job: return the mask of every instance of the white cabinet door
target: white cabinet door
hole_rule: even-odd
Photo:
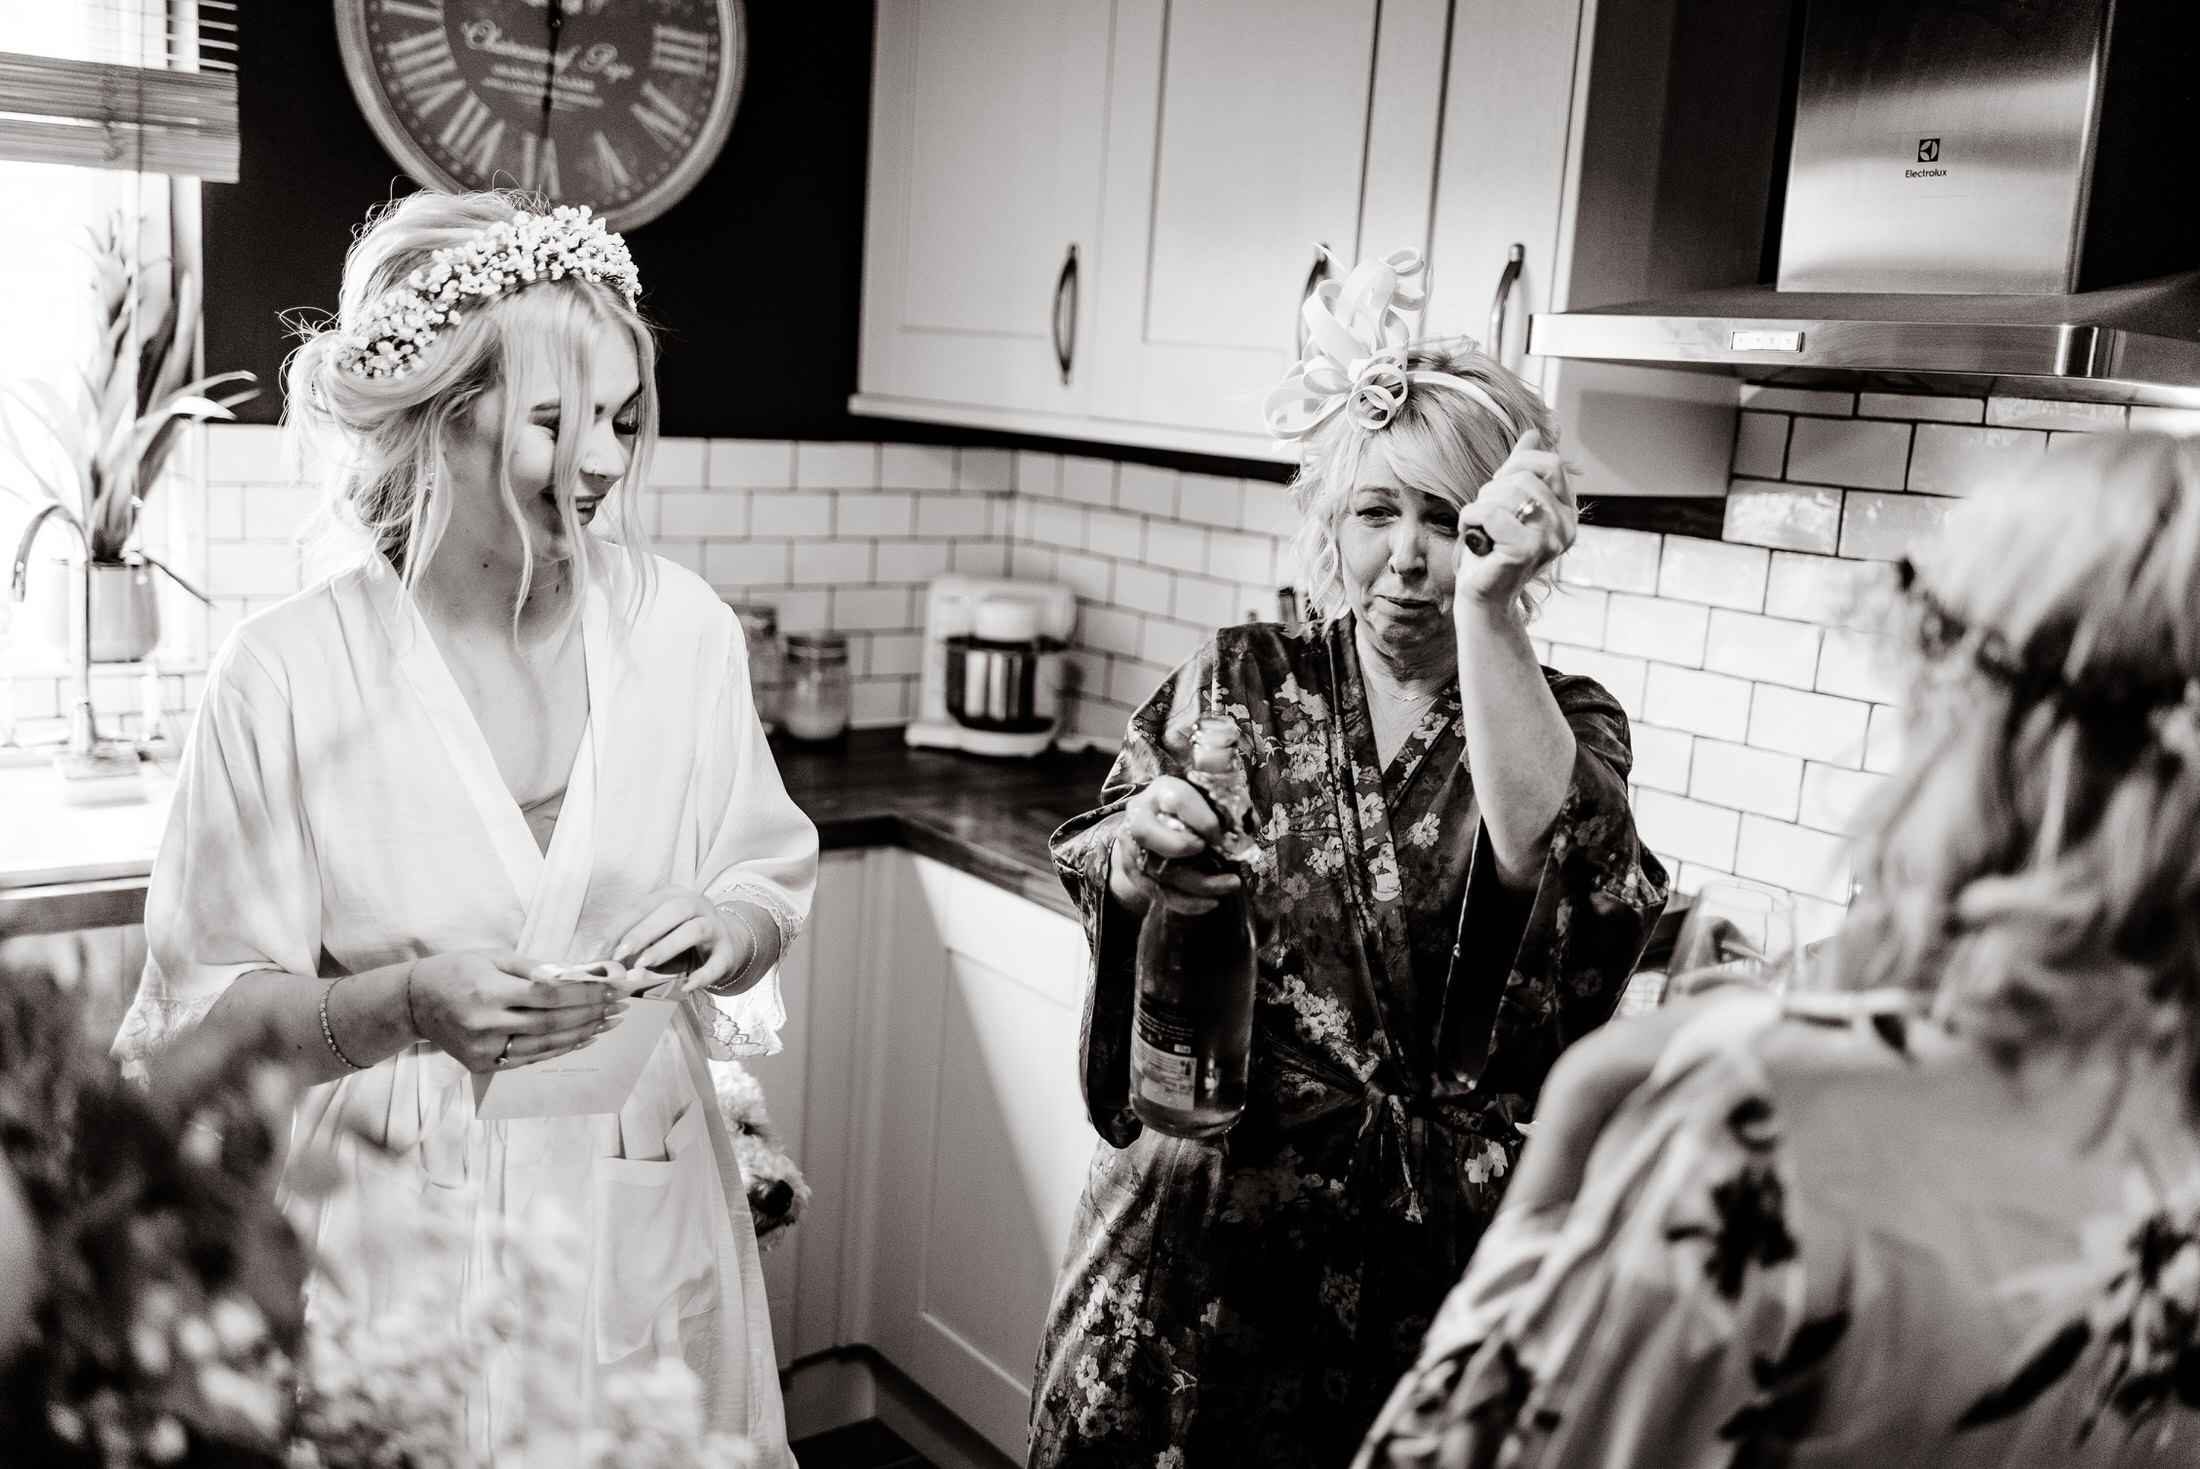
[[[1403,246],[1425,248],[1443,88],[1445,0],[1117,0],[1093,411],[1102,419],[1230,436],[1209,445],[1219,452],[1264,453],[1260,400],[1294,361],[1299,303],[1308,287],[1319,244],[1329,245],[1341,265]]]
[[[1537,370],[1522,357],[1529,313],[1562,308],[1560,251],[1576,73],[1582,50],[1583,0],[1455,0],[1430,261],[1431,286],[1426,328],[1433,335],[1472,337],[1507,366],[1535,381]],[[1503,342],[1491,340],[1492,307],[1512,249],[1522,247],[1522,265],[1507,295]]]
[[[1665,78],[1674,44],[1675,6],[1643,0],[1599,10],[1594,0],[1455,0],[1431,256],[1430,335],[1469,335],[1542,392],[1557,416],[1576,492],[1597,495],[1699,495],[1724,489],[1734,429],[1734,387],[1726,376],[1525,356],[1529,315],[1635,299],[1657,291],[1651,272]],[[1515,245],[1522,263],[1506,297],[1502,341],[1492,341],[1493,298]],[[1598,140],[1589,137],[1591,100],[1604,108]]]
[[[810,921],[780,970],[788,1017],[784,1050],[777,1056],[751,1058],[745,1063],[764,1089],[767,1109],[813,1192],[803,1219],[762,1261],[779,1366],[855,1340],[847,1325],[854,1312],[845,1263],[860,1251],[861,1160],[857,1077],[863,998],[857,987],[867,971],[869,939],[864,927],[872,853],[836,852],[823,855]]]
[[[987,883],[923,858],[898,853],[882,917],[892,939],[875,1000],[886,1016],[868,1338],[891,1362],[1002,1451],[1023,1459],[1035,1359],[1074,1212],[1097,1139],[1084,1116],[1076,1056],[1087,950],[1078,924]]]
[[[879,398],[870,411],[897,411],[895,401],[1059,414],[1084,412],[1088,376],[1057,363],[1058,286],[1062,348],[1090,339],[1090,273],[1099,220],[1111,6],[1094,0],[890,0],[878,6],[859,399]],[[1069,280],[1062,274],[1073,247],[1079,261]]]

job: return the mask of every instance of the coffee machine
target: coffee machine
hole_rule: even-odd
[[[989,756],[1031,757],[1050,748],[1061,729],[1064,654],[1075,626],[1076,598],[1070,587],[1049,583],[947,576],[933,580],[927,592],[919,716],[905,731],[906,742],[913,747],[956,749]]]

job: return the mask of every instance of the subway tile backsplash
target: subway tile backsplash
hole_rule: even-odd
[[[1833,930],[1849,891],[1846,837],[1899,758],[1899,695],[1873,629],[1889,561],[1938,521],[1995,458],[2042,453],[2066,435],[2136,428],[2200,434],[2200,412],[1751,385],[1743,390],[1722,541],[1586,525],[1532,634],[1546,662],[1602,681],[1632,718],[1638,822],[1684,891],[1731,874],[1793,893],[1804,940]],[[643,511],[658,548],[728,593],[777,603],[786,630],[835,630],[849,637],[858,723],[897,724],[914,713],[925,583],[946,571],[1063,581],[1079,593],[1071,731],[1102,745],[1117,742],[1129,712],[1218,625],[1275,614],[1275,586],[1299,581],[1288,541],[1296,522],[1284,488],[1270,482],[1190,474],[1092,456],[901,444],[672,439],[661,445]],[[159,663],[161,698],[179,722],[200,693],[205,656],[237,621],[296,590],[295,534],[312,501],[283,466],[274,429],[220,425],[205,433],[203,484],[182,487],[165,513],[163,544],[211,585],[210,614],[176,594],[168,600],[173,636]],[[50,729],[61,707],[58,670],[16,638],[15,718],[27,735]],[[97,701],[127,731],[146,697],[142,671],[101,669]]]
[[[1830,934],[1841,918],[1851,877],[1845,839],[1900,758],[1900,691],[1875,629],[1891,562],[1997,463],[2044,452],[2067,435],[2129,428],[2200,434],[2200,413],[2093,405],[1748,385],[1743,389],[1722,542],[1588,526],[1560,574],[1567,585],[1534,630],[1552,665],[1603,680],[1634,719],[1636,815],[1647,840],[1666,859],[1683,891],[1732,875],[1793,893],[1803,940]]]

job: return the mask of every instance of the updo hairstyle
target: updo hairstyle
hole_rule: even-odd
[[[645,483],[658,429],[654,331],[614,287],[574,276],[536,281],[487,299],[467,299],[407,372],[369,377],[339,365],[341,335],[368,322],[382,298],[441,249],[463,245],[489,226],[550,205],[516,190],[450,195],[424,190],[379,209],[359,232],[346,258],[338,319],[308,331],[286,366],[285,432],[302,475],[321,480],[324,502],[308,537],[311,572],[332,575],[382,556],[412,586],[430,560],[448,522],[446,445],[483,393],[519,379],[531,344],[548,342],[558,369],[561,422],[584,425],[594,420],[591,348],[603,332],[622,334],[634,349],[641,386],[639,425],[629,470],[602,503],[592,532],[574,516],[583,434],[560,433],[553,460],[553,484],[582,585],[608,552],[626,557],[636,591],[651,584],[652,565],[635,508],[636,487]],[[532,537],[507,474],[508,446],[526,420],[529,406],[506,394],[497,458],[502,498],[527,554],[518,601],[525,604],[532,563]]]
[[[2044,1045],[2181,1048],[2189,1066],[2200,1049],[2200,698],[2190,691],[2200,675],[2200,445],[2155,435],[2104,436],[2079,448],[2057,448],[2027,474],[1977,491],[1919,554],[1895,617],[1912,656],[1903,763],[1874,808],[1856,854],[1861,890],[1841,946],[1846,981],[1860,987],[1897,985],[1937,994],[1953,1021],[2010,1059]]]
[[[1302,519],[1293,544],[1306,577],[1304,604],[1310,621],[1327,624],[1351,611],[1342,571],[1337,531],[1368,456],[1377,456],[1401,484],[1461,507],[1473,501],[1509,455],[1516,436],[1470,395],[1438,384],[1415,382],[1385,427],[1361,428],[1343,411],[1332,417],[1311,439],[1307,458],[1289,488]],[[1444,373],[1473,383],[1504,409],[1520,432],[1536,429],[1546,449],[1558,449],[1556,421],[1538,394],[1512,373],[1467,342],[1418,342],[1407,350],[1406,371]],[[1528,620],[1555,584],[1555,570],[1546,567],[1520,596],[1519,615]]]

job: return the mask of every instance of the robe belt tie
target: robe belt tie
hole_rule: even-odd
[[[1362,1112],[1356,1138],[1355,1174],[1377,1197],[1378,1208],[1414,1225],[1428,1223],[1419,1181],[1427,1162],[1431,1129],[1466,1142],[1481,1137],[1464,1113],[1416,1090],[1393,1090],[1374,1078],[1364,1080],[1292,1046],[1278,1042],[1270,1047],[1278,1063],[1328,1090],[1330,1097],[1309,1104],[1299,1115],[1305,1120],[1332,1115],[1356,1104]]]
[[[1361,1160],[1375,1164],[1374,1176],[1392,1183],[1382,1202],[1384,1209],[1414,1224],[1426,1223],[1417,1180],[1426,1158],[1428,1117],[1410,1112],[1399,1095],[1371,1087],[1359,1130],[1358,1147]]]

